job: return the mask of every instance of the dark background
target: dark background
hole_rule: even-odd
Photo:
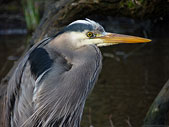
[[[149,38],[152,39],[152,43],[142,44],[123,44],[100,48],[103,55],[103,68],[98,81],[91,95],[88,97],[85,108],[81,126],[86,127],[92,126],[97,127],[119,127],[140,127],[143,125],[143,121],[150,106],[157,95],[165,83],[169,78],[169,22],[169,15],[159,6],[162,9],[157,9],[150,13],[148,9],[146,14],[134,15],[139,10],[135,9],[128,9],[135,12],[130,14],[121,10],[116,12],[105,15],[96,13],[85,14],[85,17],[81,16],[81,20],[86,17],[96,21],[103,25],[106,31],[126,34]],[[31,39],[33,30],[26,29],[27,27],[24,15],[21,1],[17,0],[1,0],[0,3],[0,79],[4,82],[5,76],[9,71],[13,65],[19,58],[25,50]],[[43,0],[40,0],[38,5],[42,5],[43,8],[40,9],[40,18],[44,17],[43,16],[45,5]],[[1,103],[3,104],[2,95],[0,95]],[[1,86],[1,94],[3,91],[4,86]],[[71,22],[71,19],[65,23]],[[2,106],[0,111],[3,112]],[[109,4],[109,0],[105,4]],[[144,5],[142,10],[147,4]],[[133,6],[132,4],[127,6]],[[139,6],[141,5],[133,4]]]

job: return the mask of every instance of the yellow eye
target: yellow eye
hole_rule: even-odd
[[[87,35],[87,37],[91,38],[94,37],[94,33],[90,32],[88,32]]]

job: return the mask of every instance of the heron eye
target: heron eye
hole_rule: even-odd
[[[87,37],[91,38],[95,36],[94,33],[90,32],[88,32],[87,35]]]

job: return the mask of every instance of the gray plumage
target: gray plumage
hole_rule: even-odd
[[[76,39],[76,43],[70,40],[71,38],[69,32],[82,32],[86,30],[95,31],[102,33],[104,30],[101,26],[93,21],[89,20],[80,20],[71,24],[62,31],[55,36],[50,38],[45,39],[31,48],[20,62],[9,82],[9,85],[7,90],[6,113],[6,125],[9,127],[72,127],[79,127],[85,102],[88,95],[91,91],[97,79],[102,66],[101,62],[102,58],[101,54],[97,46],[93,44],[85,45],[80,44],[81,42]]]
[[[86,99],[88,95],[91,91],[97,79],[101,69],[102,65],[102,57],[100,52],[98,48],[100,46],[107,46],[120,43],[135,43],[150,42],[151,40],[143,38],[112,33],[108,33],[104,31],[103,27],[97,23],[88,19],[84,20],[78,20],[72,23],[67,26],[61,31],[54,36],[43,40],[39,43],[35,44],[26,54],[22,59],[19,64],[11,78],[8,85],[6,100],[6,126],[9,127],[79,127]]]

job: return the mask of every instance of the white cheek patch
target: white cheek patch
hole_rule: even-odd
[[[72,32],[68,34],[70,34],[69,39],[70,39],[72,44],[76,47],[78,48],[79,47],[86,45],[94,44],[101,47],[101,46],[105,46],[112,45],[111,43],[104,43],[102,39],[96,38],[98,39],[93,38],[91,39],[86,36],[86,31],[82,32],[84,33],[78,32]]]
[[[119,43],[101,43],[96,45],[99,47],[107,46],[114,45],[118,44]]]
[[[80,32],[69,32],[71,33],[67,33],[71,35],[69,36],[70,40],[75,41],[79,41],[77,40],[84,39],[85,38],[84,34]]]
[[[78,43],[80,47],[81,46],[94,44],[97,45],[103,43],[103,40],[99,39],[92,39],[86,38],[88,39],[80,40],[82,41]]]

